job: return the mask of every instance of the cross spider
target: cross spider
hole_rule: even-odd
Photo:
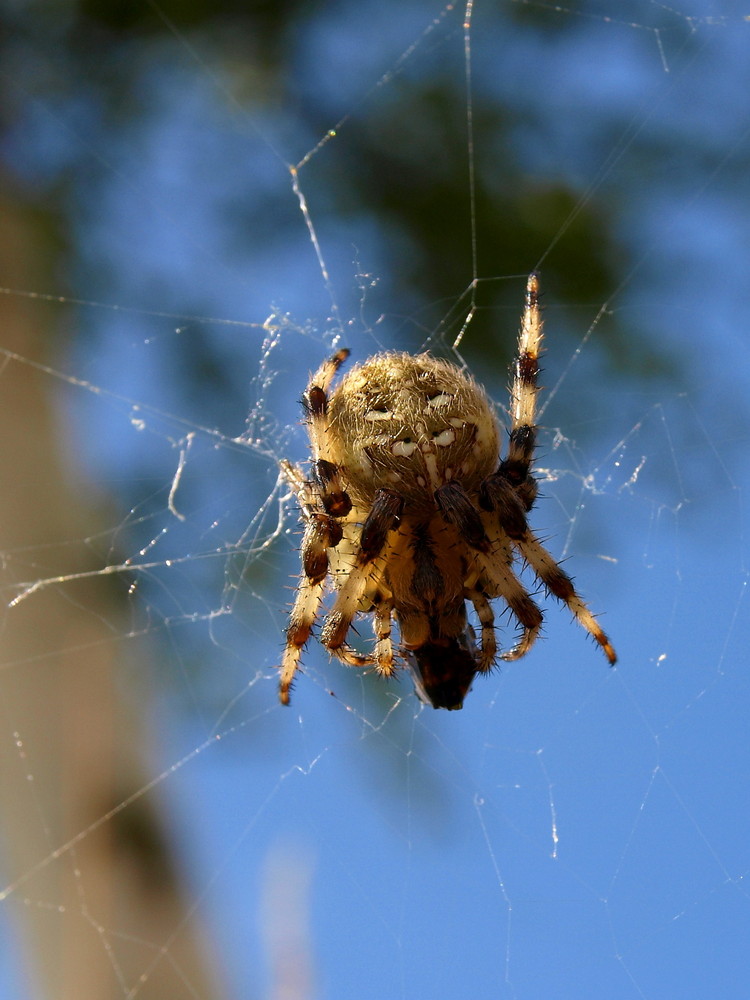
[[[303,398],[312,450],[311,478],[287,462],[282,469],[299,500],[304,527],[301,580],[287,630],[286,647],[280,671],[280,700],[287,705],[302,649],[315,622],[327,578],[331,577],[335,598],[320,632],[320,642],[344,664],[361,667],[372,665],[383,677],[393,675],[396,666],[391,638],[392,618],[398,623],[401,653],[411,670],[418,697],[435,708],[460,709],[476,674],[489,672],[499,656],[491,600],[500,597],[523,629],[515,646],[499,654],[502,660],[514,660],[527,653],[540,631],[543,615],[514,572],[514,560],[523,560],[601,646],[611,665],[617,660],[614,649],[565,572],[531,532],[526,519],[538,492],[530,471],[536,439],[535,417],[539,355],[543,336],[537,274],[529,276],[510,395],[511,424],[507,457],[500,459],[500,429],[483,389],[455,365],[427,354],[380,353],[354,368],[329,395],[329,389],[349,350],[339,350],[313,375]],[[358,653],[346,643],[348,633],[356,613],[372,613],[376,644],[371,654]],[[481,626],[481,644],[477,649],[465,602],[471,601]]]

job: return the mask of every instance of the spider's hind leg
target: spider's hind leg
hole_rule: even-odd
[[[323,363],[311,378],[302,400],[307,419],[312,450],[312,473],[319,492],[320,502],[327,513],[336,517],[345,517],[351,510],[351,501],[345,489],[340,469],[330,452],[328,413],[328,390],[338,370],[350,353],[348,349],[342,349]]]
[[[527,280],[525,309],[522,318],[518,341],[518,353],[514,364],[510,400],[511,425],[508,455],[500,464],[498,472],[518,488],[527,479],[536,443],[536,397],[538,393],[539,360],[543,339],[543,323],[539,298],[539,276],[533,272]]]

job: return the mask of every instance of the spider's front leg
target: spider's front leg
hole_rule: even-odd
[[[511,649],[499,654],[502,660],[515,660],[525,655],[538,637],[543,620],[542,612],[513,571],[511,544],[503,529],[502,524],[499,520],[495,530],[488,529],[493,541],[492,551],[487,554],[479,553],[476,558],[481,568],[481,577],[485,597],[503,599],[523,631],[519,639]],[[468,597],[473,601],[483,627],[483,635],[487,635],[491,624],[488,612],[483,606],[483,602],[477,605],[476,594],[470,593]],[[483,655],[479,671],[489,670],[492,665]]]
[[[480,485],[479,504],[483,510],[496,513],[497,519],[488,536],[482,517],[463,487],[452,481],[435,491],[435,501],[443,519],[458,529],[461,539],[474,549],[476,563],[482,567],[483,585],[471,585],[464,596],[472,602],[482,625],[482,645],[476,668],[480,672],[488,672],[494,664],[497,649],[494,631],[494,617],[487,597],[502,597],[524,630],[519,642],[510,650],[501,655],[503,659],[515,659],[525,654],[536,639],[542,623],[542,613],[511,570],[512,555],[505,535],[522,534],[527,531],[525,512],[513,489],[500,473],[494,473]]]
[[[608,638],[583,600],[576,591],[572,580],[534,535],[527,523],[525,508],[526,497],[525,484],[531,477],[527,476],[518,489],[514,489],[500,472],[489,477],[480,488],[480,503],[485,510],[495,513],[499,527],[549,592],[569,608],[581,626],[588,631],[603,650],[612,666],[616,661],[616,654]],[[541,613],[514,575],[509,559],[487,567],[488,575],[498,579],[498,596],[502,596],[524,628],[524,634],[514,649],[503,655],[503,659],[516,659],[525,654],[534,642],[542,622]]]
[[[352,504],[343,484],[340,469],[328,456],[328,390],[336,373],[349,354],[348,350],[342,349],[324,362],[312,377],[302,400],[306,414],[313,460],[312,478],[309,482],[300,470],[287,462],[282,462],[282,473],[293,488],[298,498],[305,527],[301,546],[302,574],[286,633],[286,644],[282,662],[279,693],[282,704],[289,704],[291,686],[298,667],[301,652],[309,637],[318,612],[329,568],[328,549],[335,548],[344,536],[340,520],[350,512]]]
[[[375,666],[378,673],[386,677],[391,676],[395,669],[393,650],[391,638],[392,624],[393,603],[391,598],[386,598],[378,601],[374,607],[374,630],[376,639],[375,652]]]
[[[287,462],[282,462],[282,473],[294,490],[300,503],[301,513],[305,526],[301,548],[302,564],[302,575],[286,632],[286,644],[280,670],[279,698],[283,704],[289,705],[291,687],[299,662],[301,652],[309,637],[316,618],[329,568],[327,549],[337,546],[343,535],[341,526],[333,516],[319,509],[313,484],[306,480],[301,470]]]
[[[617,662],[617,655],[609,639],[586,604],[576,591],[572,579],[560,566],[549,552],[544,548],[530,530],[525,537],[516,543],[518,549],[536,575],[553,595],[568,607],[578,622],[594,639],[601,647],[611,666]]]
[[[338,590],[337,597],[321,631],[321,642],[338,658],[350,665],[361,665],[372,661],[353,652],[347,645],[345,640],[352,622],[370,583],[375,569],[375,562],[385,548],[389,533],[398,526],[404,504],[403,498],[393,490],[382,488],[377,491],[369,513],[361,529],[359,544],[354,563],[348,571],[345,581]],[[383,602],[376,608],[377,664],[380,673],[387,674],[393,671],[392,654],[390,650],[390,603]]]

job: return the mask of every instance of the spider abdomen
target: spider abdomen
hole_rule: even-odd
[[[386,487],[398,490],[412,509],[424,512],[434,508],[433,492],[446,483],[458,478],[467,490],[476,490],[498,464],[499,434],[494,413],[483,391],[471,378],[449,363],[426,354],[415,356],[393,352],[376,355],[344,377],[329,399],[329,448],[338,465],[346,469],[347,489],[356,505],[369,506],[377,490]]]

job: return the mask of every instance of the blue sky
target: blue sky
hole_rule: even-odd
[[[286,169],[325,135],[292,104],[234,103],[214,82],[210,50],[192,63],[177,42],[152,52],[142,70],[145,112],[115,136],[74,190],[70,282],[85,305],[64,307],[75,334],[60,368],[103,391],[65,383],[58,391],[61,417],[80,471],[111,502],[110,539],[137,563],[148,562],[131,627],[120,636],[151,688],[152,768],[169,811],[173,841],[232,998],[270,995],[276,904],[288,892],[287,915],[309,956],[316,996],[331,998],[690,998],[747,996],[750,844],[747,653],[748,312],[747,162],[750,145],[748,27],[699,3],[668,16],[654,4],[621,4],[619,22],[532,7],[534,24],[483,18],[478,0],[472,39],[474,88],[513,101],[516,155],[533,177],[565,179],[586,199],[611,198],[610,237],[620,254],[619,277],[604,299],[568,312],[548,296],[541,500],[533,522],[603,620],[620,656],[614,671],[563,610],[547,602],[546,635],[528,657],[476,682],[461,714],[421,708],[404,677],[383,692],[309,646],[290,710],[277,705],[274,669],[297,559],[295,514],[287,508],[275,544],[265,544],[280,519],[276,458],[306,454],[296,406],[308,372],[337,341],[361,358],[382,346],[450,346],[411,315],[412,302],[383,304],[374,285],[360,313],[361,289],[409,259],[408,235],[361,212],[335,216],[332,195],[350,163],[348,146],[376,115],[395,116],[400,96],[446,61],[456,63],[456,92],[462,96],[463,35],[456,22],[441,22],[401,64],[398,58],[429,26],[440,5],[336,5],[296,24],[295,84],[338,132],[298,174],[331,276],[325,282]],[[87,94],[62,136],[57,118],[31,120],[5,145],[7,158],[29,183],[46,184],[40,165],[98,132],[96,94]],[[520,313],[525,272],[541,263],[545,275],[567,248],[563,230],[507,275],[480,258],[479,273],[516,288]],[[493,135],[476,128],[477,169],[503,186]],[[203,384],[183,379],[186,355],[205,357]],[[638,331],[631,344],[607,349],[614,322]],[[501,347],[475,344],[470,325],[461,349],[476,359]],[[488,391],[504,406],[506,387],[488,363]],[[644,371],[654,352],[676,360],[664,373]],[[186,457],[179,487],[168,503],[182,451]],[[171,312],[240,322],[168,318]],[[448,289],[445,309],[458,304],[461,290]],[[152,644],[134,638],[145,620]],[[470,276],[471,247],[459,245]],[[515,329],[516,314],[497,318]]]

